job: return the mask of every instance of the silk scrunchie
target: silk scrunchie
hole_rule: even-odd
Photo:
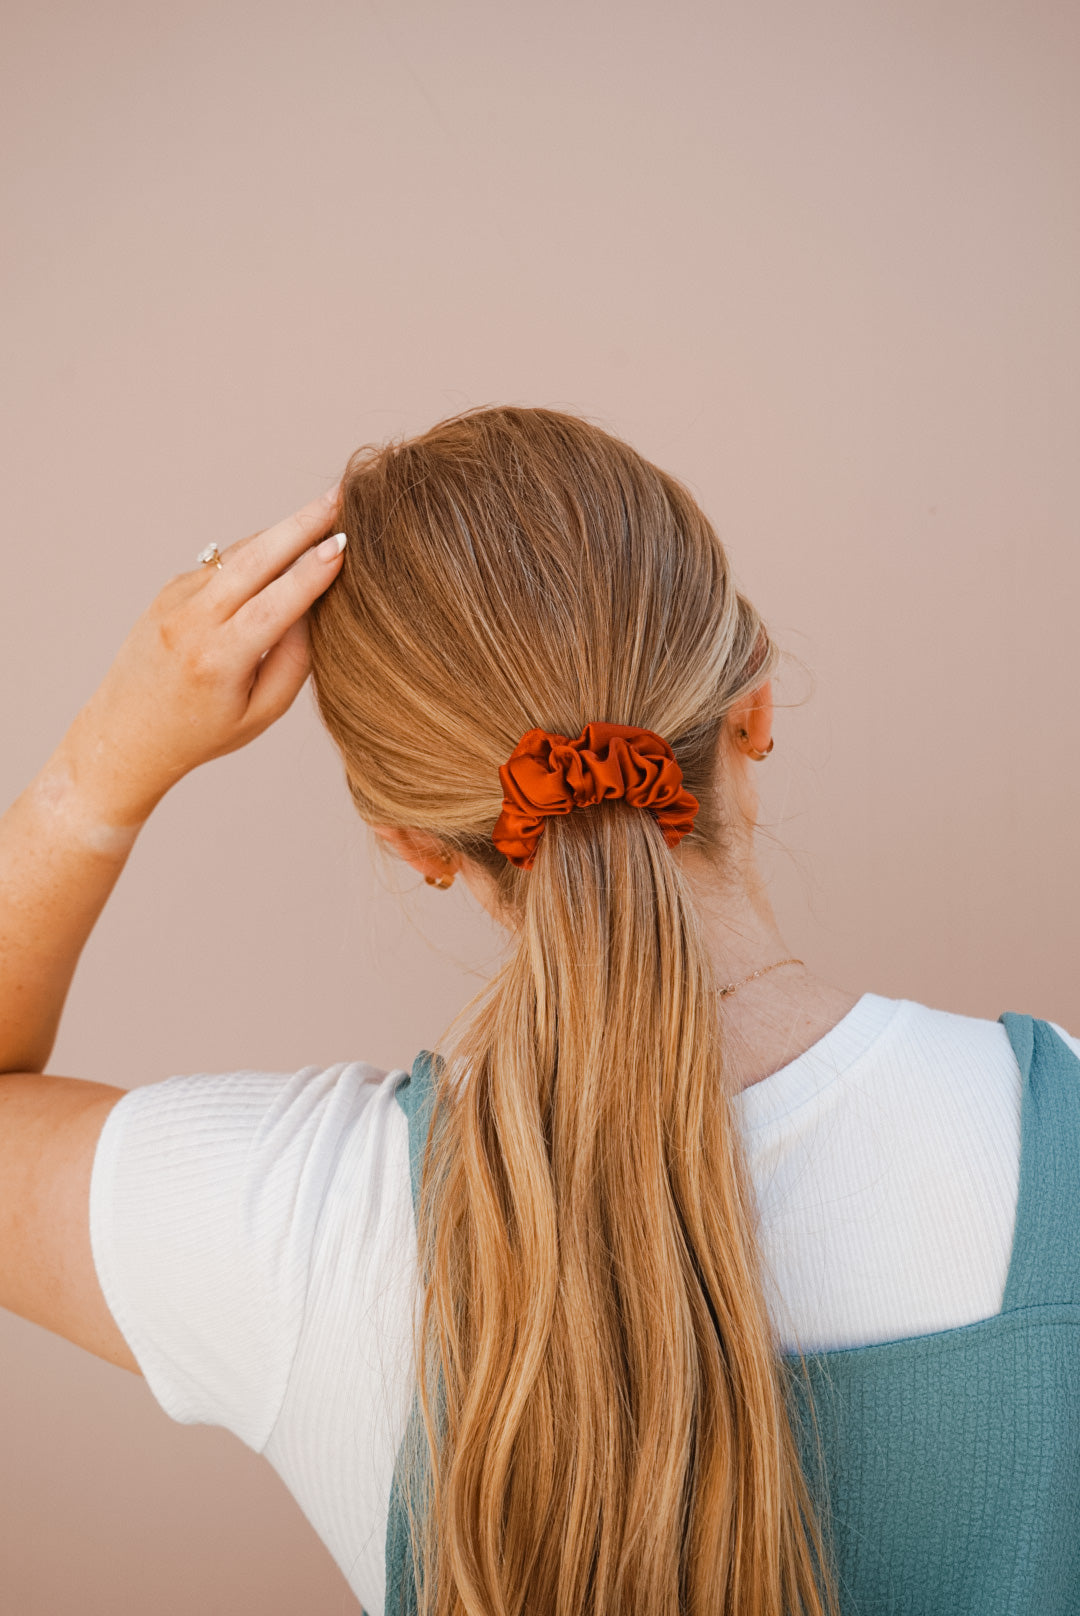
[[[673,847],[692,830],[699,802],[682,784],[682,771],[668,743],[651,730],[603,722],[588,723],[577,740],[536,728],[526,732],[499,772],[504,794],[503,807],[491,836],[495,845],[517,868],[531,869],[546,817],[614,799],[624,799],[629,805],[649,809],[660,824],[667,846]]]

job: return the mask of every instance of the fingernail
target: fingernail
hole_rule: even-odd
[[[343,531],[326,538],[316,546],[316,554],[320,559],[331,560],[338,556],[344,548],[346,543],[346,535]]]

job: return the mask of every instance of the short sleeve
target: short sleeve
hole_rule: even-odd
[[[175,1077],[130,1091],[111,1109],[96,1149],[90,1192],[90,1235],[94,1261],[105,1299],[155,1398],[175,1421],[224,1425],[256,1451],[263,1451],[281,1406],[301,1329],[312,1255],[325,1196],[345,1144],[385,1074],[364,1062],[282,1074],[253,1072]]]

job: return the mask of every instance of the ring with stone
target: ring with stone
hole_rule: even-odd
[[[198,554],[197,561],[202,566],[213,565],[219,569],[223,566],[217,545],[212,542]]]

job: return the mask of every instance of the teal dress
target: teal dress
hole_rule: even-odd
[[[1006,1012],[1001,1018],[1019,1061],[1022,1078],[1020,1180],[1012,1254],[1000,1313],[954,1329],[877,1344],[808,1354],[805,1381],[791,1356],[792,1414],[807,1479],[832,1544],[842,1616],[1080,1616],[1080,1061],[1046,1022]],[[395,1477],[386,1539],[386,1616],[416,1611],[408,1530]],[[408,1119],[414,1202],[432,1103],[431,1055],[424,1050],[397,1094]]]

